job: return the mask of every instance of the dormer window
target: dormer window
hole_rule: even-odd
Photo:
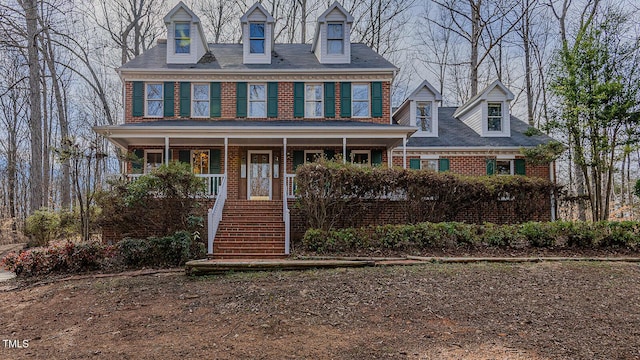
[[[190,23],[180,22],[175,23],[175,32],[174,36],[175,42],[175,54],[189,54],[190,52],[191,39],[190,32]]]
[[[502,132],[502,103],[487,103],[488,109],[488,131],[498,132]]]
[[[327,26],[327,52],[332,55],[337,54],[344,54],[344,28],[342,23],[328,23]]]
[[[416,104],[416,124],[418,128],[418,131],[429,133],[433,132],[433,122],[432,117],[431,102],[423,101],[417,101]]]
[[[265,23],[249,23],[250,37],[250,54],[265,54]]]

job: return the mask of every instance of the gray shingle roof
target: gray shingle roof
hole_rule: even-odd
[[[544,134],[529,136],[524,134],[530,126],[514,116],[511,116],[511,137],[482,137],[463,122],[452,116],[457,107],[440,107],[438,113],[438,137],[412,137],[408,140],[407,147],[452,147],[532,147],[549,142],[553,139]]]
[[[306,70],[357,69],[385,69],[392,70],[397,69],[395,66],[364,44],[356,43],[351,44],[351,64],[321,64],[312,52],[310,44],[275,44],[271,64],[243,64],[243,49],[242,44],[209,44],[209,48],[213,56],[213,61],[203,61],[197,64],[166,64],[166,43],[160,43],[122,66],[120,70],[151,69],[177,69],[224,70]]]

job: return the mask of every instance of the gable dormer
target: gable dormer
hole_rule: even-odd
[[[243,53],[243,64],[271,64],[271,55],[273,47],[273,35],[274,19],[264,7],[258,1],[241,17],[242,31]]]
[[[167,64],[196,64],[199,60],[208,50],[205,36],[201,26],[200,19],[181,1],[163,18],[167,29]]]
[[[458,118],[466,124],[482,137],[511,137],[510,124],[510,103],[514,98],[514,94],[499,81],[496,80],[482,91],[468,101],[454,112],[454,117]]]
[[[320,63],[329,64],[348,64],[351,60],[351,55],[350,30],[353,22],[353,18],[336,0],[318,19],[316,29],[312,46],[312,50]]]

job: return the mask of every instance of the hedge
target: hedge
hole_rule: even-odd
[[[338,253],[365,250],[377,250],[390,249],[400,251],[418,251],[438,248],[475,247],[485,246],[519,248],[527,247],[540,248],[573,248],[586,249],[609,248],[622,248],[638,250],[640,242],[640,222],[631,221],[615,222],[604,221],[596,222],[579,222],[560,221],[556,222],[532,222],[510,225],[500,225],[488,224],[480,225],[455,222],[431,223],[427,222],[418,224],[373,226],[326,231],[318,229],[308,229],[302,240],[303,250],[325,253]]]

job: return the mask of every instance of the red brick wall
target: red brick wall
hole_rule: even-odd
[[[302,118],[293,118],[293,82],[280,82],[278,86],[278,118],[250,118],[250,120],[260,121],[277,120],[302,120]],[[382,117],[376,118],[344,118],[340,117],[340,83],[336,81],[336,96],[335,100],[336,104],[336,118],[306,119],[309,120],[351,120],[384,124],[388,124],[390,120],[390,82],[382,82],[383,94],[383,109]],[[221,117],[216,119],[236,119],[236,82],[221,82]],[[125,123],[132,123],[152,121],[156,121],[160,118],[132,117],[132,102],[133,82],[127,81],[125,84]],[[180,83],[176,82],[174,88],[174,110],[175,116],[171,118],[164,118],[164,120],[171,119],[180,119],[180,108],[179,93]],[[209,119],[197,119],[196,120],[207,120]]]

